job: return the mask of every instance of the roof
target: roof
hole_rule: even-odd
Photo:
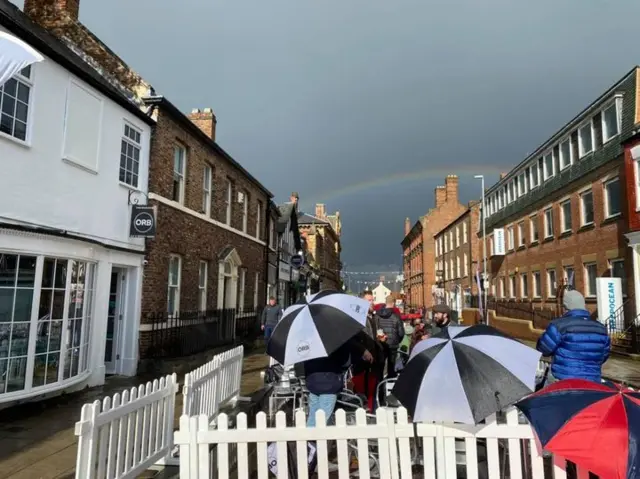
[[[291,219],[296,220],[297,218],[295,214],[295,204],[290,202],[291,203],[285,203],[277,206],[280,215],[277,221],[277,230],[280,234],[284,232]]]
[[[211,138],[196,125],[178,108],[164,96],[143,97],[144,104],[151,106],[160,106],[169,113],[187,130],[195,137],[205,144],[212,148],[213,150],[246,176],[251,182],[261,190],[270,198],[274,196],[263,184],[252,175],[239,163],[234,159]]]
[[[330,222],[304,212],[300,212],[298,215],[298,225],[309,225],[313,224],[326,225],[332,226]]]
[[[93,68],[61,41],[34,22],[16,6],[6,0],[0,0],[0,25],[51,59],[132,114],[149,125],[154,125],[155,121],[151,118],[136,105],[127,98]]]

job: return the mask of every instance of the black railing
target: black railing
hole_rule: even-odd
[[[490,296],[487,300],[487,310],[495,312],[497,316],[502,316],[511,318],[531,321],[536,329],[544,329],[548,326],[549,322],[558,317],[558,312],[556,306],[543,306],[538,303],[529,301],[505,300],[496,299]],[[479,296],[475,295],[470,298],[470,304],[472,308],[478,308],[480,303]]]
[[[640,349],[638,333],[638,317],[634,315],[633,309],[634,305],[632,301],[628,299],[603,322],[606,327],[612,342],[612,347],[616,349],[626,351],[632,353],[637,353]],[[597,318],[597,314],[594,314],[594,318]]]
[[[260,327],[260,318],[259,311],[255,310],[216,309],[204,311],[184,311],[174,314],[159,312],[143,314],[142,324],[151,324],[151,330],[145,337],[141,349],[145,349],[145,356],[149,358],[178,358],[200,353],[218,347],[229,345],[247,340],[255,339],[259,333]]]

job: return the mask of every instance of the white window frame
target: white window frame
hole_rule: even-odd
[[[186,173],[187,151],[186,146],[179,144],[174,144],[174,158],[172,171],[173,179],[173,185],[177,181],[179,189],[178,193],[178,197],[176,200],[174,191],[172,191],[172,200],[184,206],[185,196],[185,183]],[[179,153],[182,157],[182,172],[176,170],[176,158]]]
[[[464,222],[463,225],[463,244],[466,244],[468,241],[468,226],[467,222]]]
[[[584,284],[585,298],[592,298],[596,297],[596,291],[591,291],[589,281],[589,268],[593,266],[595,267],[595,278],[598,278],[597,263],[595,262],[583,263]]]
[[[555,269],[546,269],[546,290],[547,298],[555,298],[557,295],[557,273]]]
[[[36,65],[34,64],[26,67],[16,74],[11,78],[16,80],[17,84],[16,88],[18,89],[21,83],[29,89],[27,108],[27,120],[25,128],[25,140],[14,136],[15,130],[15,111],[16,105],[14,105],[14,111],[12,128],[14,132],[10,133],[0,132],[0,137],[6,138],[10,140],[23,145],[30,146],[31,142],[32,116],[33,106],[33,91],[35,86],[34,77],[34,73]],[[28,69],[29,73],[28,77],[24,76],[23,72]],[[4,94],[4,89],[2,94],[0,92],[0,103],[2,103],[2,97]],[[16,98],[17,96],[17,89],[16,91]]]
[[[180,312],[181,283],[182,269],[182,258],[180,255],[171,254],[169,257],[168,286],[168,290],[167,307],[169,306],[169,299],[171,295],[172,290],[176,290],[177,293],[175,297],[176,299],[174,303],[174,311],[168,311],[170,317],[177,316]],[[173,284],[171,282],[171,268],[173,260],[177,260],[178,268],[177,283]]]
[[[604,146],[607,143],[618,136],[619,136],[621,130],[622,95],[617,95],[614,100],[601,109],[601,120],[602,142]],[[606,130],[605,116],[605,112],[611,108],[615,108],[616,116],[617,131],[616,133],[607,137],[605,136]]]
[[[199,311],[203,312],[207,310],[207,302],[208,280],[208,261],[200,261],[198,273],[199,273],[198,281],[198,303]]]
[[[510,298],[516,298],[517,296],[516,292],[517,286],[517,280],[515,274],[511,274],[509,278],[510,292],[509,290]]]
[[[571,137],[569,136],[561,141],[558,145],[559,157],[559,167],[560,171],[570,167],[573,163],[574,154],[573,149],[573,145],[571,141]],[[565,143],[569,145],[569,157],[568,162],[563,161],[565,160],[563,153],[562,147]]]
[[[548,207],[543,211],[544,219],[544,240],[555,237],[555,230],[553,222],[553,207]],[[548,216],[547,213],[551,213]],[[550,234],[549,232],[550,229]]]
[[[499,293],[501,298],[505,298],[507,297],[506,292],[506,284],[505,277],[500,277],[499,280],[499,286],[500,290]]]
[[[620,178],[616,176],[617,177],[610,178],[603,182],[603,193],[604,213],[605,219],[615,218],[622,214],[622,198],[620,198],[620,211],[612,214],[609,210],[610,208],[607,187],[613,183],[618,182],[621,189]]]
[[[543,181],[546,181],[554,176],[555,176],[555,156],[552,149],[548,150],[543,156]],[[551,172],[548,171],[547,158],[550,157],[551,161]]]
[[[203,173],[203,213],[209,218],[211,214],[212,192],[212,182],[213,170],[211,166],[207,164],[204,166]]]
[[[541,298],[542,294],[541,276],[540,271],[533,271],[532,274],[532,281],[533,285],[532,297],[535,298]]]
[[[460,242],[460,227],[458,224],[456,227],[455,233],[456,231],[456,247],[459,247],[461,243]]]
[[[142,149],[142,131],[138,128],[134,126],[128,121],[124,121],[122,126],[121,143],[121,156],[122,154],[122,145],[131,146],[134,152],[137,151],[138,159],[137,161],[138,171],[135,182],[127,183],[126,180],[126,173],[130,172],[133,178],[134,170],[129,171],[126,167],[126,162],[124,169],[122,165],[122,155],[120,159],[119,172],[119,178],[121,177],[124,171],[124,179],[119,179],[119,182],[124,185],[138,190],[141,171]],[[127,128],[139,135],[140,141],[136,143],[136,140],[125,134]],[[131,157],[132,164],[136,161],[134,157]],[[124,158],[129,158],[127,153]]]
[[[529,166],[530,186],[531,190],[538,187],[540,184],[540,180],[537,160]],[[534,183],[534,179],[535,177],[535,181]]]
[[[256,212],[256,233],[255,238],[260,239],[261,232],[262,212],[263,205],[261,201],[257,201]]]
[[[580,208],[581,226],[588,226],[593,224],[595,219],[595,206],[593,196],[593,191],[590,189],[580,193]],[[585,204],[584,200],[585,196],[591,196],[591,206],[593,219],[587,222],[586,219]]]
[[[242,268],[238,268],[238,276],[237,280],[238,282],[238,286],[237,309],[240,314],[244,311],[244,305],[246,285],[246,269]]]
[[[460,257],[458,256],[456,256],[456,277],[459,278],[461,277],[461,266]]]
[[[573,226],[572,222],[571,213],[571,198],[563,200],[565,201],[560,202],[559,206],[560,212],[561,234],[566,233],[572,231]],[[564,207],[568,204],[569,206],[569,228],[565,228],[566,217],[566,213]]]
[[[231,225],[232,215],[233,191],[233,185],[231,180],[227,180],[227,184],[226,199],[225,224]]]
[[[467,277],[469,274],[469,270],[468,255],[465,251],[463,258],[464,263],[463,267],[464,277]]]
[[[521,172],[518,176],[518,197],[524,196],[528,191],[527,186],[526,175],[527,177],[526,172]]]
[[[578,144],[578,158],[581,159],[594,151],[595,147],[595,130],[594,125],[593,118],[591,118],[585,122],[577,128]],[[587,127],[589,127],[591,134],[591,149],[587,151],[584,147],[582,143],[582,138],[581,131]]]
[[[520,274],[520,295],[521,299],[528,298],[529,294],[528,273],[524,272]]]
[[[507,232],[508,238],[508,250],[512,252],[515,248],[515,233],[514,226],[509,226]]]
[[[522,247],[526,245],[525,238],[525,223],[526,222],[522,221],[518,223],[518,247]]]
[[[248,193],[245,190],[243,193],[243,205],[242,216],[243,214],[242,221],[242,232],[246,234],[248,230],[248,224],[249,202],[249,197]]]
[[[568,285],[569,276],[568,272],[571,271],[573,272],[573,283],[575,286],[575,269],[573,265],[571,264],[572,265],[567,265],[563,266],[563,279],[566,285],[567,283]]]
[[[620,263],[622,264],[625,277],[621,278],[623,296],[627,297],[627,279],[626,262],[624,258],[616,258],[614,259],[610,259],[608,263],[609,268],[611,277],[618,277],[613,275],[613,271],[614,271],[613,267],[614,263]]]
[[[539,242],[539,225],[537,213],[529,217],[530,233],[530,242],[533,243]],[[536,239],[534,236],[534,231],[538,233],[538,237]]]

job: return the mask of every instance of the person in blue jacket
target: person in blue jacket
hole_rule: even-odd
[[[608,358],[610,353],[611,342],[605,326],[598,321],[591,318],[590,314],[586,309],[584,297],[577,291],[571,290],[564,293],[563,306],[565,313],[560,317],[551,322],[537,343],[537,350],[541,352],[543,356],[552,356],[551,371],[545,383],[549,384],[557,380],[570,379],[582,379],[601,382],[601,368]]]

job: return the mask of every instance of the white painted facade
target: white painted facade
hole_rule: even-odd
[[[378,286],[375,287],[372,291],[374,298],[374,304],[378,304],[385,303],[387,296],[392,293],[389,288],[385,286],[383,282],[380,282]]]
[[[17,75],[0,91],[0,102],[15,102],[14,115],[0,127],[0,157],[3,169],[3,186],[0,190],[0,362],[0,404],[75,388],[102,384],[107,373],[135,375],[137,366],[142,270],[144,259],[144,239],[129,238],[130,215],[129,192],[134,191],[133,198],[144,204],[148,188],[148,162],[151,126],[46,56],[44,62],[35,65],[24,75]],[[48,285],[52,264],[59,280]],[[26,111],[26,133],[22,120]],[[84,281],[74,275],[83,273]]]

